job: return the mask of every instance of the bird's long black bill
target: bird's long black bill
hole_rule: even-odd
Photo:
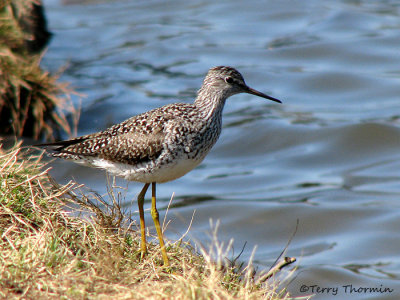
[[[249,87],[246,88],[248,88],[246,92],[250,94],[265,98],[279,103],[282,103],[282,101],[278,99],[272,97],[258,91]]]

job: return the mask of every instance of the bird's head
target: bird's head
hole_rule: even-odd
[[[207,74],[204,80],[202,90],[201,88],[200,92],[203,90],[212,92],[221,93],[225,99],[226,98],[239,93],[246,93],[254,95],[271,100],[280,103],[282,102],[278,99],[274,98],[258,91],[247,86],[242,75],[235,69],[231,67],[223,66],[218,66],[210,69]]]

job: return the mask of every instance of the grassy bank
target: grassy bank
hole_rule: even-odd
[[[59,136],[63,132],[71,136],[75,129],[78,115],[68,95],[73,91],[68,88],[67,84],[58,82],[58,75],[53,75],[43,70],[40,65],[46,45],[50,37],[46,27],[46,21],[40,1],[30,0],[1,0],[0,5],[0,134],[7,135],[32,137],[36,139],[40,138],[53,139]]]
[[[10,299],[16,298],[33,299],[142,299],[146,298],[155,299],[282,299],[286,296],[284,292],[280,292],[274,280],[266,281],[255,275],[251,268],[240,268],[236,266],[213,263],[208,254],[198,255],[189,244],[182,242],[169,243],[167,248],[171,263],[171,267],[167,269],[163,268],[158,245],[150,244],[149,255],[141,261],[139,250],[140,237],[136,231],[136,226],[122,213],[118,205],[110,206],[101,209],[85,196],[75,196],[73,183],[60,187],[51,180],[40,157],[23,154],[20,148],[16,147],[6,153],[0,152],[0,297]]]

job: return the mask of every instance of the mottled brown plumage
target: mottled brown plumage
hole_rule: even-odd
[[[142,240],[142,252],[145,252],[143,208],[143,197],[150,183],[153,183],[154,209],[154,219],[163,251],[164,264],[168,264],[158,223],[158,214],[155,208],[155,183],[173,180],[182,176],[194,168],[202,161],[219,137],[222,126],[222,111],[227,98],[238,93],[248,93],[278,102],[278,100],[248,87],[240,73],[233,68],[220,66],[210,69],[193,104],[176,103],[163,106],[133,117],[119,124],[113,126],[103,131],[66,141],[42,145],[54,148],[51,155],[95,167],[105,169],[114,175],[122,177],[128,180],[143,182],[145,186],[139,196],[138,201],[141,214]]]

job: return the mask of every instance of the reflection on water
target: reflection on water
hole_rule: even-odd
[[[174,193],[173,204],[167,218],[171,220],[167,234],[173,240],[185,232],[195,209],[194,221],[190,233],[193,240],[204,242],[208,239],[209,219],[220,220],[219,238],[226,241],[234,237],[237,252],[248,241],[242,258],[247,260],[256,244],[255,263],[268,268],[286,244],[299,219],[299,229],[289,248],[288,255],[300,258],[298,274],[289,289],[296,295],[304,295],[299,290],[302,284],[326,287],[348,285],[368,287],[383,286],[392,288],[396,292],[383,294],[347,294],[341,289],[339,296],[354,299],[398,299],[400,294],[400,234],[398,230],[400,217],[400,137],[399,118],[400,106],[399,63],[400,7],[398,1],[229,1],[223,2],[203,1],[116,1],[62,6],[57,0],[46,0],[46,5],[50,26],[55,35],[43,64],[53,71],[68,65],[62,79],[68,81],[80,92],[87,95],[82,104],[82,115],[79,134],[91,133],[147,110],[175,101],[191,102],[207,70],[214,65],[232,65],[242,73],[250,86],[284,101],[283,105],[275,105],[247,95],[238,95],[228,100],[224,115],[224,128],[220,140],[201,166],[177,181],[159,185],[160,206],[165,208]],[[56,162],[54,174],[61,182],[73,178],[104,194],[106,177],[101,171],[79,167],[67,162]],[[127,195],[127,208],[140,190],[140,184],[130,183]],[[331,294],[318,294],[319,299],[339,298]]]

